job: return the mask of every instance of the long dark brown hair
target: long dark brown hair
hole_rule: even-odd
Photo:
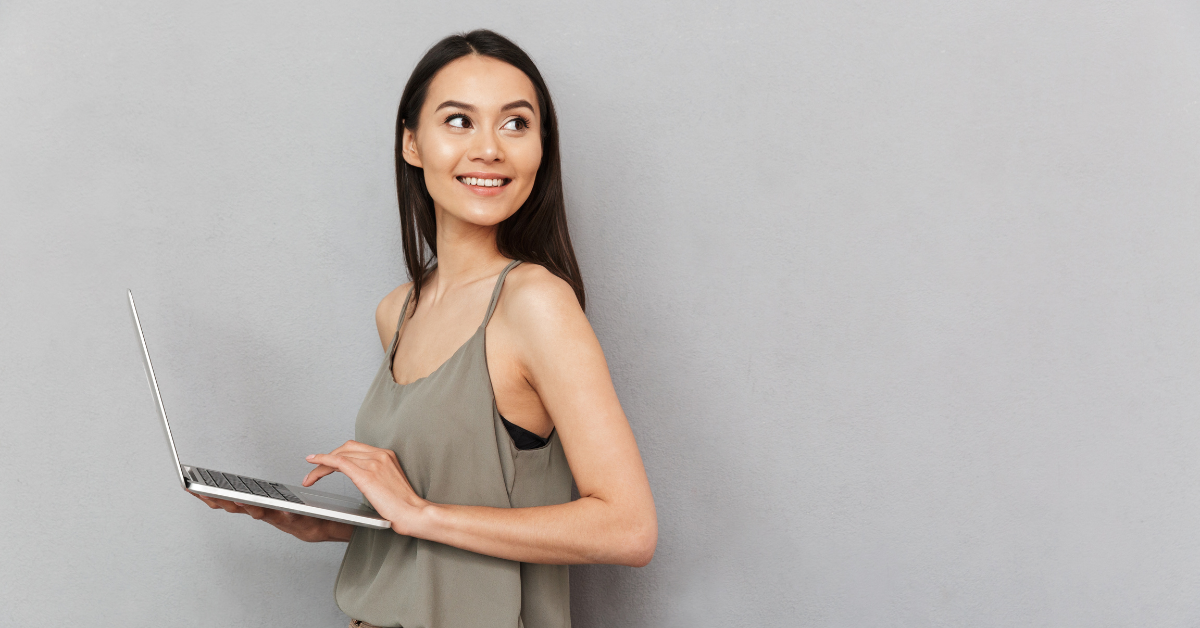
[[[530,79],[536,91],[541,119],[542,158],[529,197],[517,211],[497,226],[497,246],[500,253],[507,257],[541,265],[571,285],[582,309],[586,303],[583,282],[568,232],[561,172],[557,119],[549,92],[535,64],[521,48],[506,38],[490,30],[482,29],[447,37],[433,46],[417,64],[404,89],[397,114],[395,154],[397,188],[405,265],[414,285],[413,305],[419,301],[423,282],[436,266],[437,250],[434,204],[425,183],[423,170],[407,163],[402,156],[404,129],[416,132],[420,113],[433,77],[448,63],[471,54],[494,58],[518,68]]]

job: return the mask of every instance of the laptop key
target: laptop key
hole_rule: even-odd
[[[243,478],[246,484],[250,491],[257,495],[264,497],[268,497],[268,495],[258,484],[254,479],[248,478]]]
[[[234,486],[234,488],[240,492],[247,493],[251,492],[243,482],[241,477],[233,474],[225,474],[226,479]]]
[[[221,472],[211,471],[211,474],[219,487],[229,490],[237,490]]]
[[[216,483],[209,473],[207,469],[198,468],[197,470],[201,478],[203,484],[210,486],[216,486]]]
[[[271,483],[267,482],[262,482],[258,485],[268,494],[268,496],[274,499],[285,500],[282,494],[277,491]]]
[[[273,484],[274,487],[287,501],[295,503],[305,503],[297,497],[288,489],[283,485],[277,484]]]
[[[205,470],[205,476],[208,479],[207,484],[214,487],[222,487],[215,474],[215,473],[210,470]]]

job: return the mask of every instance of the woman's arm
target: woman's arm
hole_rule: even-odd
[[[328,454],[309,456],[309,461],[320,465],[303,480],[306,487],[336,469],[349,477],[383,517],[391,521],[396,532],[506,559],[538,563],[603,563],[642,566],[651,560],[657,541],[657,521],[652,495],[635,439],[617,398],[600,345],[569,286],[543,269],[532,266],[507,288],[488,332],[499,324],[512,336],[522,373],[537,394],[557,429],[581,499],[561,505],[511,509],[434,504],[415,495],[392,452],[351,441]]]

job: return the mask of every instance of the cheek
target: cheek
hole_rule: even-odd
[[[427,147],[422,156],[422,160],[429,174],[444,175],[453,172],[459,160],[460,152],[455,146],[449,143],[442,142]]]
[[[541,162],[542,152],[540,141],[530,146],[524,147],[513,156],[514,165],[516,165],[519,173],[528,180],[532,180],[536,174]]]
[[[451,175],[455,170],[458,163],[458,153],[450,146],[441,143],[430,146],[424,146],[422,152],[422,160],[425,182],[427,188],[436,200],[445,192],[453,189],[451,184],[456,184]]]

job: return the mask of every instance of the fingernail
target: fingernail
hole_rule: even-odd
[[[311,459],[315,457],[315,455],[310,455],[306,456],[306,459]]]

